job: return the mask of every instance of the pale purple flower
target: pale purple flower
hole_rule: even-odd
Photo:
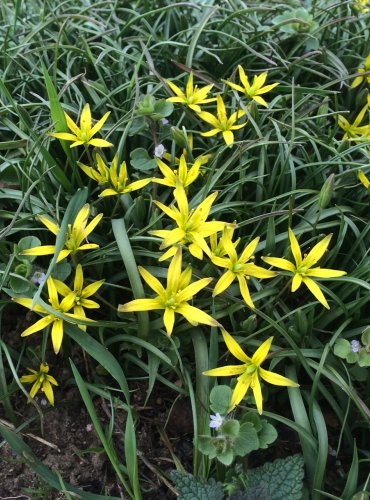
[[[44,284],[46,276],[45,273],[39,271],[35,271],[32,277],[31,278],[31,282],[37,284],[41,285]]]
[[[217,429],[223,425],[224,419],[219,413],[214,414],[216,415],[210,415],[211,422],[210,420],[209,426],[212,428]]]
[[[160,159],[161,159],[166,151],[166,150],[163,145],[164,144],[160,144],[156,146],[154,152],[154,156],[155,156]]]
[[[169,123],[168,119],[166,118],[162,118],[161,121],[163,125],[165,125]]]
[[[351,346],[352,352],[356,353],[359,352],[361,345],[359,341],[357,340],[352,340],[351,342]]]

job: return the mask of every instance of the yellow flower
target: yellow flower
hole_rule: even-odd
[[[254,76],[252,85],[250,85],[248,78],[243,69],[240,65],[238,65],[239,75],[240,80],[243,86],[238,85],[233,83],[229,81],[223,81],[232,88],[244,94],[251,99],[262,105],[266,107],[268,106],[267,102],[261,97],[261,94],[264,94],[270,91],[280,83],[274,83],[263,87],[267,78],[267,72],[264,72],[259,75]]]
[[[69,288],[66,284],[59,280],[53,279],[57,290],[62,296],[71,300],[74,314],[86,319],[86,316],[84,308],[91,309],[96,309],[100,307],[98,303],[88,298],[96,293],[103,284],[105,280],[100,280],[83,287],[84,284],[83,271],[82,267],[79,263],[76,268],[74,283],[74,289]],[[86,330],[86,325],[79,325],[79,329]]]
[[[235,228],[237,227],[235,223],[231,224],[226,222],[220,238],[217,237],[217,233],[212,234],[209,238],[210,246],[209,256],[211,260],[215,257],[224,257],[227,253],[223,243],[226,239],[232,240]],[[240,238],[231,244],[236,248],[240,240]]]
[[[61,250],[57,259],[58,263],[69,255],[79,251],[98,248],[99,244],[93,244],[89,243],[83,244],[82,243],[93,230],[102,218],[103,214],[99,214],[86,226],[90,209],[89,204],[85,204],[81,209],[77,215],[73,225],[68,224],[68,230],[64,244],[65,248]],[[55,245],[44,245],[31,248],[23,251],[21,255],[31,255],[38,256],[55,254]],[[38,216],[39,220],[55,235],[59,234],[60,227],[49,219],[43,216]]]
[[[367,0],[354,0],[354,8],[361,13],[366,13],[370,12],[369,3],[369,1]]]
[[[100,185],[104,185],[109,183],[110,177],[109,168],[105,164],[102,158],[99,154],[96,154],[96,159],[97,167],[96,169],[87,166],[80,162],[77,162],[79,166],[85,173],[87,175],[92,179]]]
[[[54,352],[57,354],[59,352],[63,338],[63,322],[64,320],[47,311],[41,305],[37,304],[32,308],[33,298],[13,298],[14,302],[15,302],[34,311],[45,315],[33,325],[22,332],[21,336],[24,337],[40,331],[52,324],[51,336],[53,345]],[[59,303],[58,293],[53,278],[49,277],[47,282],[49,301],[53,309],[61,313],[65,314],[74,319],[80,319],[84,320],[85,318],[68,312],[73,306],[73,297],[71,296],[66,297]]]
[[[179,166],[178,170],[173,171],[170,167],[165,164],[161,159],[157,158],[156,159],[157,164],[164,177],[163,179],[159,178],[153,178],[153,182],[175,188],[179,185],[182,185],[185,189],[196,180],[199,175],[202,164],[202,159],[196,159],[194,163],[189,170],[187,166],[185,154],[182,154],[179,160]]]
[[[292,253],[295,260],[295,264],[283,258],[267,257],[261,257],[268,264],[293,273],[291,291],[295,292],[303,282],[315,297],[325,308],[330,309],[330,308],[318,284],[312,279],[313,277],[322,278],[333,278],[342,276],[347,274],[346,272],[332,269],[323,269],[319,267],[313,267],[321,258],[324,254],[331,240],[332,234],[328,235],[314,246],[307,255],[302,256],[298,242],[292,230],[289,227],[289,237]]]
[[[26,369],[31,372],[31,375],[25,375],[20,378],[21,383],[34,383],[30,391],[29,396],[33,399],[37,393],[40,389],[45,395],[51,405],[54,405],[54,397],[52,385],[58,386],[58,384],[54,377],[48,374],[49,370],[49,366],[45,363],[40,363],[39,373],[38,371],[28,368]]]
[[[167,288],[163,287],[159,280],[145,269],[139,266],[139,272],[148,285],[156,292],[157,296],[151,299],[137,299],[118,307],[118,312],[131,312],[157,310],[164,310],[164,324],[168,335],[172,334],[175,318],[175,313],[182,315],[187,321],[193,325],[200,323],[212,326],[220,326],[218,322],[209,315],[201,310],[188,304],[192,297],[211,282],[213,278],[204,278],[190,284],[192,270],[190,265],[182,272],[182,252],[180,247],[176,252],[169,266],[167,276]]]
[[[342,140],[348,139],[349,140],[353,140],[356,142],[360,142],[369,140],[370,126],[368,125],[363,126],[359,126],[368,110],[368,104],[366,104],[361,110],[353,123],[354,124],[350,124],[346,118],[342,115],[338,115],[338,124],[345,132]]]
[[[214,297],[226,290],[236,278],[238,281],[241,294],[244,300],[249,307],[253,308],[255,307],[251,298],[247,283],[248,277],[265,278],[275,277],[277,273],[270,271],[256,265],[250,261],[257,246],[259,241],[259,237],[256,238],[247,245],[239,258],[232,242],[229,234],[223,238],[222,244],[229,258],[213,256],[212,261],[215,265],[228,269],[219,279],[215,286],[213,293]]]
[[[362,171],[363,170],[359,170],[358,173],[358,178],[362,184],[363,184],[366,189],[369,189],[370,183],[369,179],[366,176]]]
[[[102,127],[110,114],[108,111],[93,127],[92,122],[91,113],[89,104],[86,104],[82,111],[80,119],[80,127],[78,127],[74,121],[65,112],[65,116],[68,128],[74,133],[59,132],[49,133],[50,136],[60,139],[73,142],[70,147],[75,147],[84,144],[89,144],[98,147],[110,147],[114,145],[105,140],[94,138],[93,137]]]
[[[103,190],[99,196],[103,197],[115,195],[121,195],[140,189],[145,186],[153,180],[151,178],[143,179],[128,184],[128,178],[126,162],[124,161],[121,163],[118,175],[117,174],[117,163],[118,155],[115,155],[112,161],[111,165],[109,169],[109,180],[112,187]],[[105,169],[108,168],[104,165]]]
[[[186,87],[185,93],[176,85],[172,82],[168,80],[164,80],[174,93],[175,93],[176,97],[171,97],[165,100],[171,102],[175,102],[184,104],[190,108],[194,111],[198,113],[201,111],[200,104],[206,104],[212,102],[216,100],[216,98],[206,98],[211,89],[212,89],[213,85],[208,85],[200,89],[196,85],[194,88],[193,81],[193,73],[190,73]]]
[[[357,87],[366,79],[369,84],[370,82],[370,74],[366,76],[361,75],[355,78],[351,85],[352,89]],[[357,69],[358,74],[359,73],[363,73],[369,71],[370,71],[370,53],[365,60],[364,65],[364,67],[361,67]]]
[[[199,259],[203,259],[203,252],[208,253],[209,249],[204,239],[216,232],[223,230],[225,223],[221,221],[206,221],[212,205],[217,195],[217,192],[210,194],[196,209],[189,211],[188,202],[184,188],[180,185],[174,191],[174,196],[179,208],[173,207],[170,208],[158,201],[154,202],[163,212],[176,222],[177,228],[170,230],[157,230],[149,231],[149,234],[164,239],[160,247],[161,250],[170,247],[168,251],[163,254],[159,260],[161,261],[173,256],[176,252],[178,245],[187,245],[190,252],[193,256]]]
[[[261,387],[259,377],[271,384],[281,386],[297,387],[300,385],[283,376],[264,369],[260,366],[266,358],[272,342],[273,336],[266,340],[257,350],[251,358],[246,355],[240,346],[229,333],[222,329],[223,338],[231,354],[244,363],[241,365],[233,365],[220,367],[203,372],[204,375],[213,376],[230,376],[239,375],[237,379],[237,383],[233,392],[229,409],[230,413],[242,400],[250,387],[252,388],[257,408],[259,414],[262,414],[263,403]]]
[[[235,112],[228,118],[226,112],[225,104],[221,96],[219,94],[217,97],[217,117],[208,112],[200,112],[198,115],[201,119],[212,125],[213,125],[213,129],[207,132],[201,132],[201,136],[210,137],[221,132],[226,144],[229,145],[233,144],[234,140],[234,135],[232,131],[240,129],[245,126],[248,122],[245,122],[239,125],[234,125],[236,121],[240,118],[246,114],[243,110],[239,110]]]

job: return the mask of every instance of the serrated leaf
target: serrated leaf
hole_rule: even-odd
[[[262,466],[257,468],[248,470],[246,474],[248,489],[257,487],[263,483],[268,488],[269,500],[301,500],[304,474],[304,461],[302,455],[294,455],[283,459],[278,459],[270,463],[266,463]]]
[[[203,478],[197,478],[192,475],[178,471],[171,471],[171,477],[174,482],[179,495],[178,500],[222,500],[223,496],[222,485],[213,479],[207,480]]]

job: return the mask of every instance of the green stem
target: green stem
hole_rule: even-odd
[[[122,217],[121,219],[112,219],[112,227],[115,238],[131,285],[133,294],[136,299],[145,297],[144,291],[133,252],[131,246],[127,233],[124,220]],[[138,312],[138,317],[139,329],[138,334],[139,338],[146,340],[148,338],[149,326],[149,320],[147,311]]]

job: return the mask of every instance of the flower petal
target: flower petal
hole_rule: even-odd
[[[191,324],[198,323],[205,324],[211,326],[220,326],[219,322],[203,311],[195,307],[188,304],[183,304],[176,308],[176,312],[184,316]]]
[[[220,367],[208,370],[203,372],[203,375],[210,376],[233,376],[241,374],[245,372],[245,365],[229,365],[221,367]]]
[[[157,299],[147,299],[143,298],[141,299],[136,299],[125,304],[120,304],[118,307],[118,312],[135,312],[155,310],[160,309],[165,309],[161,301]]]
[[[304,283],[311,292],[315,297],[326,309],[330,309],[330,308],[326,299],[323,293],[317,283],[312,280],[312,279],[304,277],[303,280]]]
[[[163,319],[166,330],[169,337],[172,333],[174,325],[175,319],[175,312],[173,309],[169,308],[165,308],[164,313]]]
[[[214,288],[214,290],[212,296],[214,297],[218,295],[227,289],[235,279],[235,274],[228,270],[220,277]]]
[[[270,349],[273,338],[274,337],[270,337],[265,341],[264,341],[258,349],[257,349],[252,357],[252,363],[255,365],[259,367],[262,363],[266,357]]]
[[[59,351],[62,343],[63,337],[63,320],[58,318],[55,318],[53,324],[51,334],[52,341],[53,347],[55,354],[58,354]]]
[[[141,276],[149,286],[152,290],[154,290],[159,296],[165,294],[165,290],[159,280],[143,267],[139,266],[138,268]]]
[[[259,368],[259,374],[262,379],[269,383],[273,385],[282,386],[299,387],[299,384],[288,378],[270,371],[264,370],[263,368]]]
[[[295,272],[296,268],[293,263],[287,260],[282,258],[272,257],[262,257],[262,260],[268,264],[275,267],[292,272]]]
[[[292,253],[296,263],[297,268],[302,262],[302,257],[301,252],[298,241],[293,231],[289,228],[288,231],[291,248]]]
[[[251,360],[245,353],[240,346],[236,341],[225,329],[221,328],[222,335],[228,349],[232,355],[241,361],[245,363],[247,362],[251,362]]]

